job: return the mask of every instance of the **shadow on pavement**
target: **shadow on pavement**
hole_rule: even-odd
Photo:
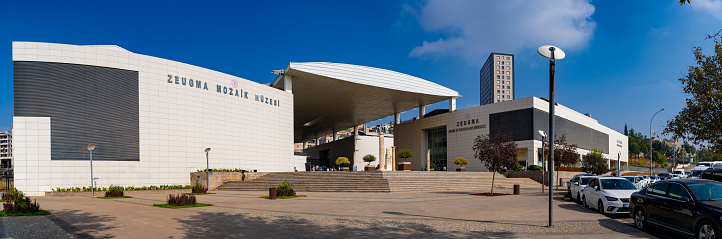
[[[113,223],[109,221],[113,221],[117,218],[111,216],[99,215],[95,215],[77,210],[59,210],[51,212],[53,215],[49,216],[48,219],[67,232],[78,238],[112,238],[116,236],[102,233],[106,230],[114,228]]]
[[[400,215],[406,216],[421,217],[439,219],[457,221],[478,222],[485,223],[504,224],[512,226],[524,226],[545,227],[543,226],[536,225],[530,224],[521,223],[507,222],[492,221],[482,220],[473,220],[461,219],[451,218],[439,217],[423,215],[419,215],[411,214],[400,212],[384,211],[385,214]]]
[[[643,238],[649,238],[649,235],[646,235],[632,226],[628,224],[616,220],[610,219],[600,219],[599,221],[599,225],[607,229],[620,233],[626,234],[630,236],[630,237]]]
[[[415,223],[394,223],[394,225],[387,225],[382,222],[365,219],[348,219],[342,220],[330,218],[330,222],[323,222],[327,225],[319,225],[306,219],[280,218],[265,219],[258,217],[251,217],[241,214],[215,213],[201,213],[192,218],[180,219],[179,222],[185,225],[181,229],[185,231],[185,237],[190,238],[507,238],[514,237],[514,233],[504,232],[495,233],[485,232],[458,233],[452,232],[435,232],[426,225]]]

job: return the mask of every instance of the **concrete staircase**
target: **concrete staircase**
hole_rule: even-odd
[[[251,181],[228,181],[215,190],[236,191],[264,191],[271,187],[276,187],[280,182],[285,181],[292,183],[295,190],[303,192],[417,192],[440,191],[470,191],[490,190],[493,173],[489,172],[413,172],[290,172],[270,173]],[[495,181],[495,188],[512,188],[514,184],[520,184],[522,188],[542,187],[539,183],[527,178],[507,178],[497,173]]]

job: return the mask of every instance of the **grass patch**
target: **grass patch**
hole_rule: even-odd
[[[45,210],[39,210],[38,212],[32,213],[7,213],[4,211],[0,211],[0,217],[20,216],[32,216],[47,215],[51,215],[51,213]]]
[[[96,198],[105,199],[112,199],[127,198],[132,198],[132,196],[123,196],[119,197],[98,197]]]
[[[189,195],[200,195],[213,194],[217,194],[215,193],[184,193],[182,194]]]
[[[212,204],[197,203],[193,205],[179,206],[174,206],[167,204],[153,204],[153,206],[168,208],[184,208],[199,207],[212,206]]]
[[[293,196],[277,196],[277,199],[285,199],[299,197],[307,197],[307,195],[295,195]],[[262,196],[259,198],[263,198],[268,199],[271,197],[267,196]]]

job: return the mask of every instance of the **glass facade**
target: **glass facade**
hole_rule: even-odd
[[[428,148],[430,151],[430,161],[434,163],[436,167],[435,166],[434,170],[439,171],[447,169],[447,134],[446,127],[435,129],[427,131]]]

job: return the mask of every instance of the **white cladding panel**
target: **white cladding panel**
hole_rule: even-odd
[[[35,61],[77,64],[139,71],[139,121],[140,161],[131,162],[105,161],[94,161],[94,171],[99,186],[117,185],[130,186],[173,184],[189,184],[189,173],[206,167],[205,148],[212,148],[209,155],[211,168],[239,168],[266,172],[277,171],[292,171],[298,160],[293,156],[293,94],[231,75],[179,62],[127,52],[94,47],[32,42],[13,42],[13,61]],[[22,159],[37,158],[29,151],[21,150],[30,144],[20,142],[17,152],[25,152],[26,156],[16,154],[16,180],[19,188],[31,195],[37,195],[56,187],[90,186],[89,162],[50,160],[49,154],[37,159],[49,165],[49,173],[37,178],[35,173],[47,169],[36,166],[34,162],[22,163]],[[27,117],[15,117],[13,130],[20,139],[32,139],[24,142],[34,142],[34,137],[23,131],[24,121],[36,121]],[[195,87],[199,80],[207,89]],[[194,80],[194,87],[190,86],[190,79]],[[216,91],[220,84],[221,92]],[[261,95],[265,101],[260,102]]]

